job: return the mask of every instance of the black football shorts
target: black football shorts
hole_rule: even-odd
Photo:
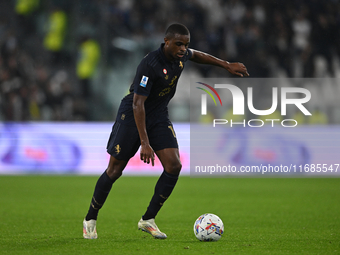
[[[115,122],[112,129],[107,145],[107,152],[114,157],[119,160],[123,160],[128,161],[132,157],[133,157],[138,150],[140,146],[140,140],[138,131],[136,126],[127,126],[122,124],[118,122]],[[160,122],[154,125],[147,129],[148,136],[150,144],[154,151],[161,150],[167,148],[178,148],[178,145],[176,135],[172,124],[169,120],[165,122]]]

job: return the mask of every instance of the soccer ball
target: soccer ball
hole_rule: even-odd
[[[209,213],[207,213],[202,215],[195,221],[194,228],[194,233],[197,239],[201,241],[216,241],[220,239],[224,231],[224,226],[222,220],[216,215]]]

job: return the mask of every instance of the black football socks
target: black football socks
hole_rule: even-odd
[[[97,220],[98,211],[103,205],[111,189],[114,182],[109,177],[105,171],[99,178],[96,184],[93,196],[91,202],[90,207],[85,219],[88,221],[89,220],[93,219]]]
[[[147,220],[155,217],[162,206],[164,202],[165,202],[172,192],[177,182],[179,174],[177,175],[170,174],[164,171],[163,172],[158,181],[155,187],[154,195],[153,196],[147,209],[146,213],[142,216],[143,220]]]

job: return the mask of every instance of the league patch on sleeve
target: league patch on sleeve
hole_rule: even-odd
[[[140,83],[140,86],[145,87],[146,87],[148,81],[148,77],[147,76],[143,76]]]

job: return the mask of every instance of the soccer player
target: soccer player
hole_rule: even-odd
[[[175,187],[181,168],[181,164],[176,136],[172,124],[169,119],[167,105],[175,93],[178,80],[184,68],[185,62],[189,60],[202,64],[207,64],[222,67],[234,75],[242,76],[249,76],[246,67],[241,63],[230,63],[205,53],[188,48],[190,41],[190,32],[183,24],[171,24],[166,31],[164,41],[158,50],[151,52],[145,56],[139,65],[128,95],[123,98],[107,145],[107,151],[111,156],[106,170],[97,181],[89,210],[83,222],[83,237],[89,239],[97,239],[96,224],[98,212],[103,205],[109,193],[114,182],[120,177],[130,158],[134,156],[140,147],[140,159],[145,163],[154,165],[155,153],[162,164],[164,170],[156,184],[153,196],[146,211],[138,223],[138,228],[149,233],[155,238],[166,239],[167,235],[160,231],[155,223],[155,217]]]

